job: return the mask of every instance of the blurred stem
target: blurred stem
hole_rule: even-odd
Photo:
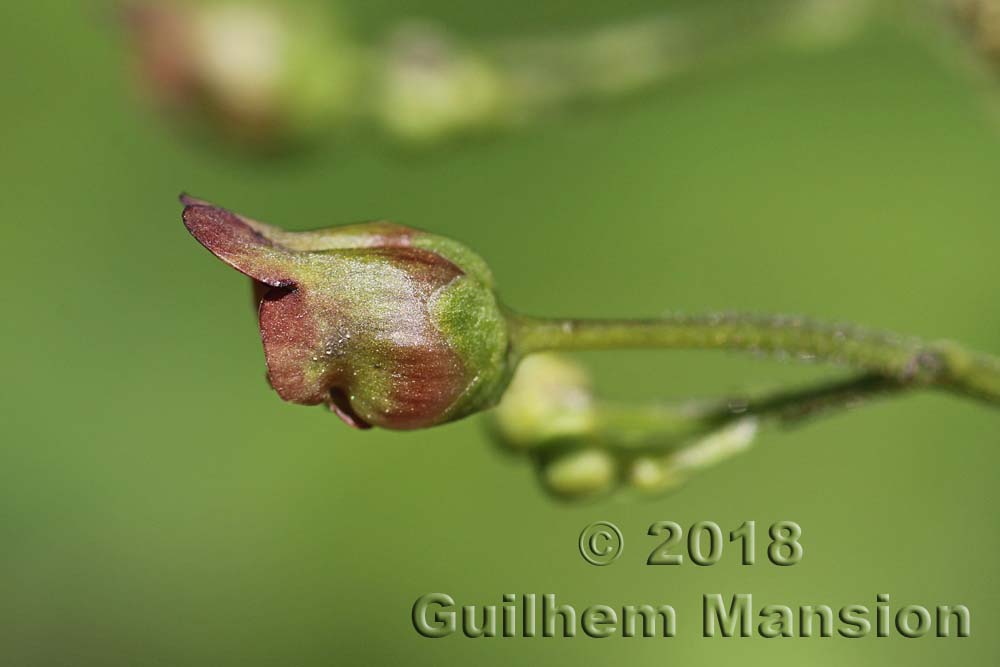
[[[907,389],[896,380],[875,374],[866,373],[844,379],[793,389],[785,389],[733,397],[723,402],[704,406],[699,413],[698,419],[708,427],[717,427],[748,415],[771,420],[782,426],[791,426],[828,411],[852,407],[863,401]]]
[[[835,42],[859,23],[870,0],[762,0],[752,3],[731,3],[722,8],[699,5],[679,8],[643,19],[599,27],[588,32],[512,39],[494,46],[490,51],[509,83],[518,110],[533,112],[558,107],[575,101],[598,99],[632,93],[660,83],[674,76],[710,65],[734,61],[762,45],[780,42],[806,47]]]
[[[909,388],[897,381],[880,375],[867,373],[847,378],[802,387],[774,389],[735,395],[719,400],[705,401],[685,406],[636,405],[625,403],[602,403],[597,406],[593,434],[596,440],[608,445],[611,450],[649,453],[662,451],[699,436],[711,433],[749,417],[756,417],[762,424],[769,423],[779,426],[791,426],[832,411],[853,407],[864,401],[902,391]]]
[[[635,348],[743,350],[847,365],[892,382],[885,390],[927,387],[938,388],[1000,406],[1000,358],[969,350],[955,342],[929,343],[888,333],[870,331],[851,326],[821,323],[801,318],[783,316],[729,315],[687,316],[674,315],[652,320],[609,320],[549,319],[511,316],[515,350],[522,354],[545,351],[591,350]]]

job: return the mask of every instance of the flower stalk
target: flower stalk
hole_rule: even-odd
[[[852,325],[830,324],[797,317],[732,314],[714,314],[702,316],[672,315],[660,319],[632,320],[549,319],[511,316],[511,336],[521,354],[548,351],[593,350],[631,348],[740,350],[850,366],[890,380],[900,389],[922,387],[937,388],[972,397],[1000,406],[1000,358],[969,350],[957,343],[949,341],[931,343],[890,333],[870,331]]]
[[[653,496],[676,488],[692,476],[748,449],[761,428],[793,426],[829,413],[918,389],[933,387],[1000,407],[1000,360],[949,341],[928,343],[915,338],[786,316],[716,314],[701,316],[674,315],[654,320],[598,320],[548,319],[509,315],[512,343],[520,355],[528,355],[492,419],[492,431],[500,445],[534,460],[542,485],[554,496],[569,500],[587,499],[622,490]],[[552,361],[552,352],[627,348],[740,350],[804,360],[830,362],[855,368],[853,376],[802,386],[785,387],[678,404],[613,402],[594,398],[582,372],[570,370],[568,361]],[[524,410],[527,403],[534,402],[534,410]]]
[[[544,352],[524,360],[499,406],[491,413],[489,423],[494,441],[508,452],[532,460],[544,488],[558,498],[576,501],[621,491],[653,496],[677,487],[693,475],[713,467],[749,449],[760,430],[769,427],[790,427],[835,411],[842,411],[906,389],[893,379],[874,374],[862,374],[810,385],[761,390],[713,399],[673,403],[612,401],[596,396],[585,371],[569,359]]]
[[[803,386],[775,388],[734,394],[722,398],[692,401],[678,405],[665,405],[661,403],[641,404],[605,401],[596,406],[594,424],[590,432],[612,449],[637,453],[651,453],[672,448],[669,444],[704,436],[752,417],[760,423],[783,427],[796,426],[822,415],[859,406],[876,398],[883,397],[907,389],[894,380],[874,374],[865,374]]]

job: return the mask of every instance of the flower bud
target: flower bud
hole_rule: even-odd
[[[664,455],[656,456],[640,456],[631,462],[627,475],[630,486],[638,492],[649,494],[662,493],[679,487],[692,475],[712,467],[740,453],[750,447],[758,431],[759,423],[757,417],[746,417],[700,437]]]
[[[967,45],[980,55],[983,61],[995,70],[1000,68],[1000,0],[950,0],[955,18],[963,30]]]
[[[284,400],[305,405],[326,404],[351,426],[413,430],[457,419],[495,404],[510,378],[507,324],[494,295],[492,276],[482,259],[457,242],[393,223],[374,222],[292,233],[185,196],[184,224],[196,239],[222,261],[253,279],[259,306],[258,314],[270,384]]]
[[[566,500],[584,499],[627,489],[644,495],[662,493],[681,486],[690,476],[724,461],[749,447],[758,431],[759,417],[743,416],[722,424],[704,421],[692,404],[666,405],[658,403],[638,404],[611,402],[595,397],[587,370],[570,359],[556,354],[536,354],[523,359],[497,408],[491,412],[491,428],[498,445],[530,457],[537,467],[540,480],[547,491]]]
[[[594,448],[571,451],[543,460],[540,470],[542,481],[546,489],[554,495],[570,500],[577,500],[594,497],[611,491],[617,483],[618,464],[614,456],[603,450]]]
[[[778,33],[790,46],[808,50],[817,50],[840,47],[859,35],[871,21],[876,8],[876,0],[798,0],[783,11]]]
[[[248,144],[270,147],[281,142],[294,140],[343,118],[356,103],[359,60],[357,50],[317,8],[225,1],[196,4],[175,0],[136,0],[126,5],[126,17],[137,55],[141,80],[159,106],[184,120],[211,124],[217,132]]]
[[[536,354],[527,357],[520,364],[509,387],[492,415],[491,424],[499,441],[508,447],[519,450],[530,448],[561,440],[586,438],[591,435],[596,417],[589,376],[583,368],[567,358],[554,354]]]
[[[410,23],[396,31],[386,51],[376,85],[375,114],[385,130],[396,139],[415,144],[425,144],[470,131],[479,131],[509,123],[508,92],[500,70],[487,59],[454,43],[449,36],[433,26],[419,23]]]

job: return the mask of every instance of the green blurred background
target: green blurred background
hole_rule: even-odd
[[[989,665],[1000,659],[1000,584],[993,575],[1000,541],[993,512],[1000,417],[990,408],[940,395],[922,395],[875,406],[786,433],[767,433],[753,450],[659,501],[562,505],[542,494],[528,465],[493,449],[478,418],[411,434],[351,431],[324,410],[285,405],[268,389],[246,281],[208,255],[181,226],[176,195],[182,190],[293,229],[383,217],[464,240],[492,263],[505,301],[527,312],[587,316],[651,316],[669,309],[779,311],[855,321],[1000,352],[998,182],[1000,135],[976,89],[915,36],[882,22],[843,49],[811,54],[763,51],[731,66],[681,78],[649,95],[561,117],[496,137],[417,153],[359,137],[296,159],[260,161],[182,139],[135,102],[121,39],[99,6],[38,0],[0,6],[3,84],[0,99],[5,359],[0,462],[0,665],[668,664]],[[411,627],[410,608],[419,594],[449,592],[462,604],[499,603],[502,592],[551,592],[576,605],[670,602],[681,620],[677,639],[421,639]],[[758,603],[874,604],[875,593],[890,592],[895,603],[965,603],[973,611],[971,639],[702,639],[699,632],[701,594],[751,592]],[[771,380],[813,377],[818,370],[720,353],[628,353],[584,354],[608,396],[670,398],[724,391]],[[714,567],[645,567],[650,522],[715,520],[727,531],[747,520],[800,522],[806,554],[797,567],[739,566],[732,557]],[[431,0],[418,11],[473,37],[593,25],[662,8],[665,3],[532,0],[491,3]],[[626,534],[625,556],[611,567],[593,568],[576,553],[579,530],[598,518],[616,522]],[[345,2],[361,29],[373,33],[416,10],[406,2]]]

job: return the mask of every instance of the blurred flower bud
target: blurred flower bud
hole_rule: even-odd
[[[747,449],[752,443],[758,429],[758,420],[754,417],[746,417],[699,438],[663,456],[640,456],[631,462],[627,475],[629,486],[642,493],[661,493],[678,487],[693,474],[711,467]]]
[[[292,140],[337,122],[352,111],[356,100],[359,59],[354,46],[341,34],[327,16],[312,8],[292,8],[274,3],[264,4],[217,1],[201,5],[177,0],[138,0],[126,6],[126,15],[138,58],[143,83],[160,106],[186,120],[212,123],[219,133],[253,144],[266,145]]]
[[[496,442],[506,448],[530,456],[536,464],[542,484],[553,494],[568,499],[582,499],[613,491],[622,485],[644,494],[661,493],[682,485],[691,475],[722,462],[749,447],[757,433],[759,417],[742,416],[721,425],[710,417],[716,412],[690,402],[671,406],[659,403],[625,403],[602,400],[593,394],[589,376],[582,366],[557,354],[535,354],[523,359],[498,406],[490,414],[490,426]]]
[[[540,471],[544,486],[552,494],[567,499],[578,500],[603,494],[612,490],[617,483],[617,461],[612,455],[602,449],[584,449],[560,454],[546,460],[541,465]]]
[[[950,0],[954,13],[965,32],[974,49],[987,59],[994,68],[1000,68],[1000,0]]]
[[[803,49],[823,49],[839,47],[857,36],[868,26],[875,11],[875,0],[797,0],[786,11],[781,32],[789,45]]]
[[[676,488],[682,485],[686,479],[675,467],[671,466],[667,457],[642,456],[629,463],[627,474],[627,482],[633,489],[646,494],[662,493]]]
[[[307,405],[326,404],[348,424],[361,428],[416,429],[454,420],[493,405],[510,379],[507,324],[494,297],[492,277],[483,260],[457,242],[388,222],[374,222],[303,232],[287,232],[198,200],[184,197],[184,224],[200,243],[226,263],[252,278],[259,301],[259,319],[270,383],[284,400]]]
[[[383,61],[380,79],[376,84],[375,113],[387,131],[399,139],[416,143],[427,143],[470,130],[479,130],[504,123],[506,119],[506,94],[504,81],[496,68],[487,60],[452,43],[448,37],[431,26],[415,23],[398,30],[391,41]]]
[[[570,360],[555,354],[537,354],[526,357],[520,364],[501,402],[491,414],[493,427],[500,442],[513,449],[526,449],[557,440],[588,436],[592,431],[595,417],[589,377],[584,369]]]

